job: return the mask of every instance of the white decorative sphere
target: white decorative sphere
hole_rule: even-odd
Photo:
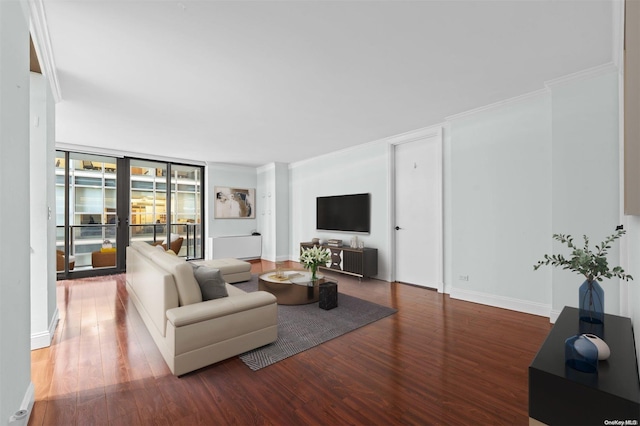
[[[596,335],[592,334],[583,334],[583,336],[593,343],[596,347],[598,352],[598,360],[605,360],[609,358],[610,354],[610,349],[606,342],[600,338]]]

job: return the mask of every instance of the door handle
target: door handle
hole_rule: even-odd
[[[401,230],[402,228],[398,226],[397,227],[396,225],[395,230]]]

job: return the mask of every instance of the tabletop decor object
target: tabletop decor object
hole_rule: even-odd
[[[610,349],[606,342],[596,335],[594,334],[581,334],[590,341],[596,346],[598,354],[598,360],[603,361],[609,358],[610,354]]]
[[[572,235],[554,234],[552,238],[566,245],[571,250],[571,257],[565,258],[562,254],[544,255],[544,258],[534,265],[534,271],[544,265],[551,265],[567,269],[585,276],[587,280],[579,287],[579,298],[580,320],[596,324],[602,324],[604,319],[604,292],[598,281],[607,278],[616,277],[627,281],[634,279],[619,266],[610,268],[607,259],[608,249],[612,248],[610,244],[625,234],[624,230],[618,229],[616,233],[609,236],[600,244],[595,246],[596,251],[592,251],[589,246],[589,238],[584,234],[584,246],[580,248],[574,245]]]
[[[597,373],[598,369],[598,351],[596,345],[584,335],[575,335],[565,339],[565,361],[568,366],[582,372],[591,373]]]
[[[316,274],[317,272],[318,266],[325,266],[331,259],[330,251],[319,246],[315,246],[311,248],[304,249],[300,257],[300,261],[306,269],[310,269],[311,273],[312,273],[311,278],[314,282],[317,278]]]

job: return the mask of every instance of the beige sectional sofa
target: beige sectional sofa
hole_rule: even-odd
[[[277,307],[275,295],[261,291],[247,293],[227,283],[228,297],[203,301],[199,285],[194,277],[192,266],[182,258],[159,250],[143,242],[133,242],[127,249],[127,288],[129,295],[173,374],[178,376],[275,341],[277,337]]]
[[[240,260],[232,258],[220,258],[222,259],[217,259],[197,261],[192,261],[193,264],[215,268],[219,269],[222,274],[225,281],[230,284],[251,280],[251,267],[250,263]]]

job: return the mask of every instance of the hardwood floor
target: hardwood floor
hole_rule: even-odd
[[[171,374],[127,295],[124,275],[119,275],[58,282],[57,291],[60,318],[51,347],[32,351],[32,380],[36,389],[36,400],[29,425],[253,425],[388,425],[405,424],[528,425],[527,368],[550,329],[549,319],[452,299],[434,291],[406,285],[375,280],[362,281],[338,274],[330,274],[338,280],[340,292],[399,309],[395,314],[256,372],[252,371],[235,357],[178,378]],[[251,265],[253,273],[272,268],[273,263],[258,260]]]

